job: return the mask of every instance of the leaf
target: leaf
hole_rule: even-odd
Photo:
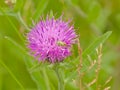
[[[24,60],[27,67],[27,69],[30,74],[32,79],[33,79],[37,86],[38,90],[45,90],[45,86],[46,88],[44,80],[43,75],[40,70],[38,71],[30,72],[30,68],[34,66],[33,65],[36,63],[34,62],[33,61],[30,57],[28,57],[26,58],[25,56]]]
[[[16,0],[16,3],[14,9],[15,12],[21,11],[24,6],[23,6],[25,2],[24,0]]]
[[[108,38],[111,34],[112,32],[113,31],[109,31],[107,32],[101,36],[96,39],[88,48],[83,51],[82,56],[84,58],[88,57],[86,56],[89,55],[92,53],[93,53],[93,52],[99,45],[104,43]]]
[[[68,82],[66,83],[65,84],[65,90],[81,90],[75,86],[74,83]]]
[[[33,19],[36,21],[40,16],[46,8],[48,4],[48,1],[50,0],[41,0],[39,3],[37,9],[36,7],[36,12],[34,14]]]
[[[33,58],[28,58],[28,57],[24,59],[25,61],[25,63],[27,67],[28,71],[30,74],[32,78],[36,84],[38,88],[38,90],[51,90],[51,85],[47,72],[48,74],[48,71],[46,67],[45,68],[45,64],[43,67],[40,63],[41,66],[38,67],[40,68],[31,72],[31,68],[37,64],[38,66],[38,61],[36,61],[36,62],[31,59]]]
[[[2,66],[0,64],[0,90],[2,90],[3,77],[4,74],[1,72],[4,71],[4,68],[2,71]],[[2,37],[0,33],[0,59],[2,58],[2,44],[3,40],[1,38]]]
[[[89,21],[92,22],[97,19],[101,11],[101,8],[99,3],[97,2],[93,2],[89,9],[88,18]]]
[[[16,14],[16,13],[5,11],[6,13],[6,15],[10,16],[17,17]],[[0,9],[0,16],[4,16],[4,15]],[[9,9],[9,11],[10,11],[10,10]]]
[[[18,18],[17,18],[21,24],[25,27],[25,29],[30,31],[30,29],[25,22],[22,17],[20,12],[18,12],[17,15]]]
[[[30,30],[30,29],[27,25],[22,18],[21,13],[19,11],[17,12],[16,13],[11,10],[7,9],[9,10],[5,10],[4,8],[4,14],[0,9],[0,16],[4,16],[6,14],[8,16],[14,17],[15,18],[23,25],[25,29]]]
[[[50,18],[53,18],[54,16],[52,9],[50,12]]]

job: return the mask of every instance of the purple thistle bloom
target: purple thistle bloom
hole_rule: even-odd
[[[37,58],[37,59],[42,61],[47,60],[50,62],[55,63],[55,62],[59,62],[66,58],[68,56],[70,56],[70,49],[72,45],[73,44],[75,43],[75,39],[77,35],[76,34],[74,30],[74,27],[69,25],[70,22],[65,22],[61,19],[63,18],[55,19],[54,17],[52,18],[47,18],[46,20],[42,20],[33,28],[31,30],[27,35],[28,43],[28,49],[29,47],[31,51],[35,58],[36,56]]]

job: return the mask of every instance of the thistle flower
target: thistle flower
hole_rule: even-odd
[[[61,18],[55,19],[54,17],[52,18],[48,18],[45,20],[41,20],[36,26],[31,29],[31,30],[27,35],[28,43],[28,47],[32,53],[34,57],[38,57],[36,58],[41,61],[48,60],[48,61],[53,63],[62,61],[63,60],[67,57],[70,56],[71,52],[70,49],[73,43],[74,44],[75,42],[76,34],[74,30],[74,27],[69,25],[70,22],[68,21],[69,22],[64,22]]]

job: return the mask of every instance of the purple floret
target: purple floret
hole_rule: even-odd
[[[52,19],[47,18],[46,20],[41,20],[36,26],[31,29],[31,30],[27,35],[28,43],[28,47],[34,56],[35,57],[39,60],[44,61],[44,60],[48,60],[48,61],[53,63],[62,61],[63,60],[67,57],[70,56],[71,53],[70,49],[73,43],[74,44],[75,42],[76,34],[74,30],[74,27],[69,25],[69,22],[65,22],[60,18],[61,19],[50,18]]]

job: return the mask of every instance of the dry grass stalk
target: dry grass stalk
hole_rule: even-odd
[[[109,86],[104,89],[105,90],[110,90],[111,87]]]
[[[90,62],[90,66],[88,67],[88,71],[93,68],[96,63],[96,60],[92,60],[90,56],[88,54],[88,59]]]
[[[93,79],[87,86],[89,87],[95,83],[96,81],[96,79]]]
[[[83,90],[82,81],[82,79],[83,75],[80,71],[82,67],[82,49],[81,48],[79,39],[77,39],[78,43],[78,49],[79,59],[80,57],[79,61],[79,65],[77,71],[78,69],[79,80],[79,84],[80,90]]]
[[[104,85],[102,86],[104,87],[112,80],[112,76],[110,76],[106,81]],[[107,87],[103,90],[108,90],[112,87],[108,86],[110,87]]]
[[[94,60],[88,68],[88,70],[91,70],[94,66],[96,64],[96,60]]]
[[[96,73],[96,90],[100,90],[100,88],[98,84],[99,71],[100,71],[101,66],[101,62],[102,50],[102,43],[98,49],[96,49],[96,50],[98,57],[97,63],[97,67],[95,71]]]
[[[102,51],[102,43],[99,47],[99,48],[96,49],[97,55],[98,57],[96,58],[98,59],[93,61],[90,56],[88,56],[89,62],[90,60],[90,65],[86,71],[82,73],[80,71],[82,67],[82,49],[80,48],[80,44],[78,39],[78,51],[80,58],[79,63],[80,61],[80,63],[77,70],[78,70],[79,78],[79,82],[80,90],[85,90],[89,87],[90,87],[94,84],[96,84],[96,89],[94,90],[102,90],[100,89],[105,90],[109,90],[111,87],[110,86],[105,88],[104,89],[105,85],[106,85],[111,81],[112,77],[109,77],[106,81],[104,85],[100,85],[98,79],[99,79],[99,75],[101,67],[101,63]],[[95,74],[96,72],[95,77],[92,81],[87,84],[87,86],[83,86],[83,84],[82,79],[84,75],[92,69],[96,64],[97,66],[95,70]]]
[[[104,85],[104,86],[108,84],[112,79],[112,76],[110,76],[106,81]]]

